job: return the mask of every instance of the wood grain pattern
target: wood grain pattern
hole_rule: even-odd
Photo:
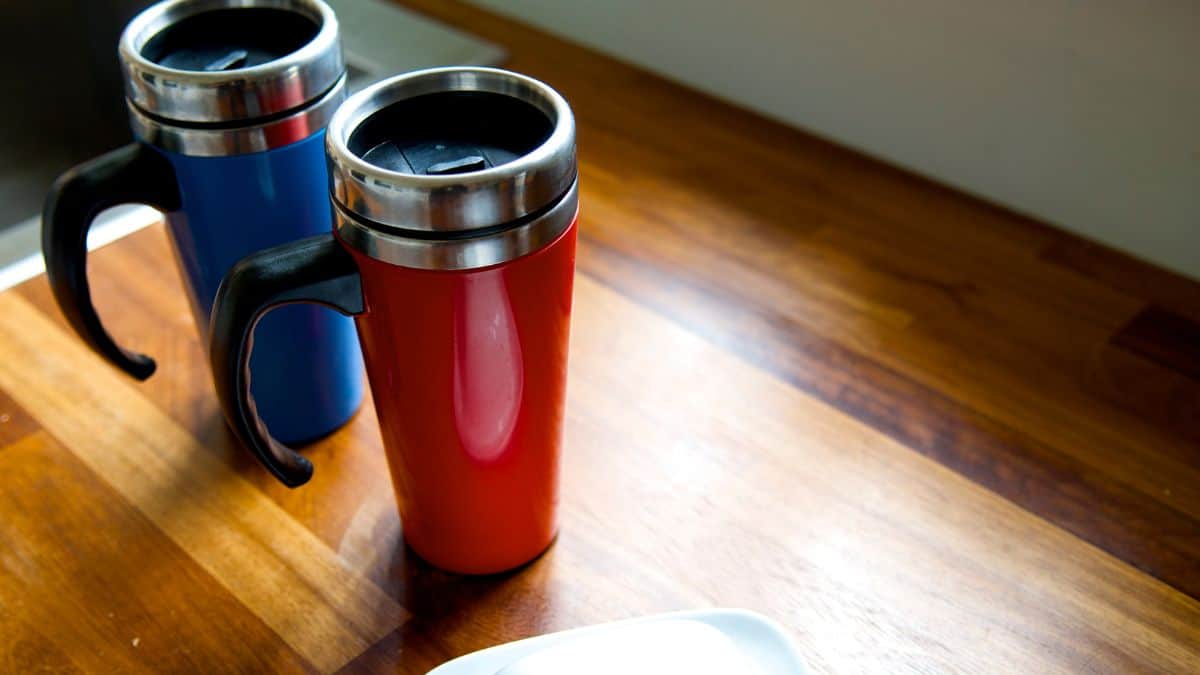
[[[36,422],[14,401],[0,390],[0,447],[9,445],[23,438],[28,434],[36,432],[39,428]]]
[[[15,657],[13,661],[42,664],[55,671],[65,662],[89,672],[203,671],[214,653],[221,653],[240,671],[308,672],[309,668],[290,647],[130,503],[43,431],[7,447],[0,458],[4,479],[0,492],[0,531],[6,550],[0,557],[0,606],[22,622],[32,639],[19,640],[43,655]],[[23,671],[16,666],[4,672]]]
[[[41,672],[71,674],[83,672],[61,652],[27,624],[0,607],[0,633],[5,639],[0,644],[0,672],[31,672],[31,666],[38,668]]]
[[[1128,255],[1065,233],[1061,234],[1040,252],[1042,259],[1064,267],[1122,293],[1141,298],[1200,322],[1200,280],[1188,279]]]
[[[1160,307],[1151,305],[1138,314],[1112,338],[1112,343],[1157,363],[1170,370],[1200,381],[1200,323]]]
[[[404,610],[371,583],[345,569],[330,550],[208,452],[121,377],[107,368],[97,368],[93,355],[42,317],[32,306],[13,294],[2,294],[0,306],[0,385],[51,434],[62,441],[86,465],[105,480],[296,650],[323,672],[336,669],[403,622]]]
[[[568,464],[568,480],[591,534],[600,531],[614,543],[626,536],[626,550],[671,578],[684,578],[718,602],[767,603],[777,615],[790,605],[792,624],[852,642],[827,651],[868,655],[891,667],[937,666],[940,655],[953,655],[955,667],[980,671],[1000,662],[1016,673],[1071,668],[1072,659],[1087,657],[1136,670],[1140,667],[1124,653],[1124,636],[1135,636],[1155,667],[1184,671],[1200,666],[1200,604],[1158,583],[1136,584],[1144,576],[940,467],[775,379],[751,368],[694,335],[664,322],[584,279],[577,325],[574,410],[588,409],[588,426],[571,425],[575,464]],[[880,612],[875,618],[907,638],[877,645],[878,636],[852,636],[859,617],[843,613],[856,606]],[[1017,627],[1045,626],[1072,638],[1050,647]],[[1171,605],[1183,612],[1172,620],[1143,614],[1133,606],[1151,598],[1151,607]],[[813,575],[823,581],[815,587],[796,588],[779,581]],[[825,665],[836,673],[862,664],[831,659]],[[597,410],[596,402],[606,399],[623,405]],[[643,522],[635,521],[649,503],[656,506]],[[1105,636],[1091,632],[1101,622],[1111,625]],[[681,560],[661,559],[664,548]],[[987,643],[987,656],[971,648]],[[629,536],[640,525],[646,536]],[[1170,635],[1189,636],[1176,645]],[[1131,582],[1140,588],[1126,597]]]
[[[206,362],[160,225],[95,253],[88,268],[101,313],[122,342],[159,358],[160,370],[148,383],[132,383],[85,351],[67,329],[42,278],[0,295],[0,630],[0,670],[420,673],[463,653],[520,637],[648,613],[706,606],[746,606],[782,621],[818,672],[1200,672],[1200,385],[1180,364],[1188,346],[1152,306],[1193,322],[1200,313],[1200,286],[710,99],[603,56],[454,1],[409,0],[418,9],[507,45],[514,67],[550,82],[573,101],[579,126],[583,215],[567,410],[561,536],[547,554],[515,573],[473,579],[433,570],[404,548],[371,402],[345,428],[304,450],[317,467],[313,482],[295,491],[281,487],[232,441],[217,412]]]
[[[1094,473],[1081,471],[1072,458],[1026,431],[1006,425],[963,404],[935,389],[919,384],[841,344],[811,333],[784,315],[751,307],[710,284],[703,288],[681,276],[668,275],[585,237],[581,244],[581,267],[608,283],[712,341],[777,374],[789,383],[1044,517],[1194,595],[1200,592],[1200,530],[1191,518],[1124,485]],[[1149,417],[1172,410],[1180,426],[1195,430],[1189,402],[1200,401],[1200,393],[1177,383],[1155,397],[1171,399],[1172,406],[1145,412]],[[1109,355],[1109,369],[1092,368],[1092,373],[1120,376],[1112,370],[1114,355]],[[1135,378],[1140,382],[1170,382],[1159,374],[1154,378]],[[1104,387],[1128,396],[1129,388]]]

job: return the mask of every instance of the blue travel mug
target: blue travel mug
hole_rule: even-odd
[[[201,339],[207,341],[210,310],[222,277],[238,260],[259,250],[314,235],[327,235],[332,228],[324,147],[325,125],[344,97],[346,77],[336,18],[330,8],[318,0],[170,0],[153,5],[127,24],[118,46],[135,142],[71,169],[56,181],[47,198],[43,218],[43,250],[52,291],[71,326],[92,349],[139,380],[149,377],[156,367],[152,358],[120,348],[102,325],[93,305],[86,276],[86,235],[93,218],[103,209],[123,203],[143,203],[164,211]],[[321,437],[345,423],[360,405],[363,393],[362,361],[352,320],[322,306],[294,305],[266,315],[255,332],[255,350],[250,365],[251,389],[260,415],[274,436],[297,443]]]

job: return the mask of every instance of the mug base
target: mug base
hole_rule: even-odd
[[[557,527],[545,545],[531,555],[517,562],[467,563],[463,561],[443,560],[425,554],[418,546],[413,544],[408,537],[402,535],[402,540],[406,549],[423,563],[444,572],[470,576],[484,576],[514,574],[535,563],[551,549],[557,540],[559,532]]]
[[[276,439],[280,442],[290,446],[304,446],[313,444],[330,436],[352,422],[362,409],[364,398],[360,395],[357,403],[346,412],[339,415],[334,419],[317,429],[310,429],[299,432],[303,436],[295,437],[286,435],[277,435],[272,432]]]

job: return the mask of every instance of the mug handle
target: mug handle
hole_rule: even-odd
[[[151,357],[121,348],[104,328],[94,307],[86,274],[87,233],[96,216],[104,209],[121,204],[142,203],[164,212],[179,210],[181,200],[172,167],[165,157],[147,146],[134,142],[72,168],[56,180],[47,196],[43,212],[42,247],[47,275],[56,301],[74,331],[96,352],[138,380],[145,380],[155,371],[156,365]]]
[[[210,359],[217,395],[228,423],[239,440],[254,453],[272,474],[288,487],[296,487],[310,480],[313,470],[311,462],[272,437],[259,416],[252,396],[249,366],[255,326],[268,311],[281,305],[297,303],[314,303],[328,307],[350,317],[364,312],[361,280],[355,260],[329,233],[260,251],[241,260],[227,273],[218,290],[211,315],[210,330]],[[297,369],[307,365],[298,363]]]

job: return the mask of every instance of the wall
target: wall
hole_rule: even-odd
[[[610,0],[592,3],[545,0],[474,0],[479,4],[644,66],[685,83],[1073,231],[1200,279],[1200,4],[1192,0],[1055,0],[998,2],[942,0],[813,2],[809,0]]]

